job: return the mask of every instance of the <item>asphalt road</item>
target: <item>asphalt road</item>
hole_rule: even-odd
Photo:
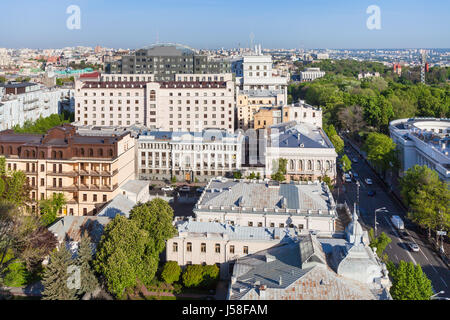
[[[414,252],[410,250],[406,243],[407,241],[401,238],[397,230],[390,221],[391,215],[398,215],[402,217],[407,214],[391,195],[386,192],[378,178],[364,160],[360,158],[355,150],[351,146],[349,152],[346,152],[350,160],[357,156],[358,162],[352,164],[352,172],[357,172],[359,175],[358,179],[360,184],[359,192],[360,214],[361,223],[367,229],[374,228],[375,216],[374,211],[379,208],[386,207],[386,212],[377,211],[377,235],[384,231],[392,240],[385,251],[393,262],[397,263],[401,260],[407,261],[411,261],[415,264],[420,264],[423,270],[431,281],[435,292],[445,291],[445,293],[439,295],[439,297],[450,297],[450,270],[441,259],[421,237],[413,231],[414,226],[405,221],[405,230],[413,241],[420,247],[420,252]],[[357,201],[357,189],[356,182],[348,183],[342,183],[339,177],[339,202],[346,201],[352,211],[354,203]],[[368,190],[375,190],[377,194],[373,197],[368,196]],[[364,182],[366,178],[371,178],[374,185],[368,185]]]

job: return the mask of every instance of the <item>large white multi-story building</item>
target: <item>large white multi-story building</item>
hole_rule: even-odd
[[[280,184],[274,181],[250,180],[226,180],[222,178],[210,180],[194,209],[196,220],[202,222],[218,222],[241,226],[260,227],[296,228],[300,233],[306,233],[310,230],[314,230],[325,236],[329,236],[335,232],[335,222],[337,218],[336,207],[333,197],[326,183],[312,182],[300,182],[288,184]]]
[[[152,131],[141,134],[137,140],[138,148],[137,163],[138,161],[138,172],[140,179],[161,180],[175,178],[179,181],[206,181],[215,176],[228,176],[241,169],[242,147],[244,138],[241,133],[230,134],[225,131],[211,129],[199,132],[186,132]]]
[[[61,102],[65,99],[65,97],[70,90],[56,89],[48,89],[44,88],[38,84],[30,83],[8,83],[6,84],[0,84],[0,130],[4,130],[12,128],[16,125],[22,126],[27,121],[35,121],[41,116],[46,117],[59,112]]]
[[[177,76],[175,81],[161,82],[153,82],[153,75],[130,75],[119,74],[115,75],[103,75],[99,81],[77,81],[75,92],[75,119],[79,125],[113,126],[122,126],[143,125],[151,129],[158,129],[168,131],[199,131],[211,128],[225,130],[230,133],[234,132],[234,84],[230,75],[208,75],[205,79],[199,75],[187,75]]]
[[[440,178],[445,182],[450,183],[450,140],[449,136],[450,130],[450,119],[424,118],[413,118],[411,119],[402,119],[391,121],[389,127],[391,137],[397,148],[400,162],[399,176],[403,176],[404,172],[415,165],[426,165],[437,172]]]

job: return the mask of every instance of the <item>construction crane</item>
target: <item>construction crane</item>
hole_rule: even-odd
[[[425,72],[429,71],[428,70],[428,63],[426,62],[427,56],[427,51],[423,49],[421,51],[420,49],[421,57],[420,61],[421,63],[421,74],[420,72],[421,77],[421,81],[424,85],[425,83]]]

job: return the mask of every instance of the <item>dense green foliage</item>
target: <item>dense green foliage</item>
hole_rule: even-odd
[[[194,287],[201,287],[210,288],[215,285],[215,284],[219,278],[219,274],[220,270],[217,265],[201,265],[196,264],[192,265],[188,265],[183,273],[182,278],[184,286],[189,288]]]
[[[157,198],[146,203],[135,206],[130,213],[130,220],[135,221],[140,229],[146,230],[154,242],[155,246],[155,250],[159,255],[164,249],[166,240],[172,237],[176,234],[176,228],[172,225],[173,219],[173,210],[167,202],[159,198]]]
[[[347,172],[351,170],[352,166],[351,161],[345,153],[340,159],[340,162],[342,166],[342,170],[345,172]]]
[[[26,264],[19,260],[14,260],[16,261],[8,265],[4,272],[5,275],[3,281],[3,285],[11,287],[20,287],[27,284],[30,277],[30,272],[26,268]],[[4,258],[4,262],[7,263],[13,258],[12,250],[9,250]],[[2,282],[0,278],[0,284]]]
[[[169,284],[179,281],[181,273],[181,268],[176,261],[167,261],[165,264],[161,273],[161,276],[164,281]]]
[[[148,231],[139,228],[138,222],[119,215],[117,215],[106,227],[104,233],[98,246],[96,256],[93,263],[95,270],[99,273],[104,276],[108,290],[119,298],[123,297],[126,288],[134,288],[140,283],[144,285],[150,285],[151,281],[154,277],[157,269],[158,261],[158,253],[155,249],[155,242],[151,237]]]
[[[48,199],[41,200],[39,204],[40,208],[41,217],[42,223],[46,226],[50,225],[56,220],[58,213],[63,207],[66,203],[66,201],[63,193],[58,193],[53,195]]]
[[[35,121],[31,121],[27,120],[21,128],[18,124],[14,128],[15,133],[25,133],[44,134],[50,129],[56,126],[58,126],[64,123],[69,123],[71,119],[67,118],[67,114],[63,115],[53,114],[45,118],[41,117]]]
[[[335,74],[328,74],[322,78],[310,83],[290,84],[288,88],[290,100],[295,101],[301,99],[313,105],[322,107],[323,113],[324,125],[333,124],[338,130],[347,130],[351,132],[358,132],[362,130],[373,130],[386,133],[389,121],[400,118],[405,118],[417,116],[428,117],[450,117],[450,85],[444,83],[437,86],[430,86],[421,84],[403,83],[399,82],[398,76],[393,77],[389,76],[359,80],[353,77],[356,70],[350,70]]]
[[[440,180],[437,172],[429,168],[426,165],[422,166],[417,165],[407,170],[404,175],[400,180],[401,195],[409,207],[408,215],[413,221],[426,228],[436,230],[450,230],[450,215],[449,211],[450,205],[450,191],[446,183]]]
[[[73,265],[71,254],[63,244],[58,250],[53,251],[50,257],[49,263],[46,268],[43,275],[42,282],[44,289],[42,293],[43,297],[43,300],[76,300],[76,289],[69,286],[69,278],[73,275],[69,273],[69,266]]]
[[[379,257],[382,257],[382,255],[385,249],[392,241],[390,237],[388,236],[383,232],[377,237],[375,237],[374,233],[374,229],[369,230],[370,244],[369,246],[372,248],[376,248],[376,252]]]
[[[392,279],[392,286],[390,290],[390,293],[394,300],[429,300],[433,293],[431,282],[423,272],[421,267],[418,263],[415,267],[413,262],[400,261],[397,267],[391,262],[387,264],[390,275]]]
[[[369,133],[365,141],[363,148],[367,153],[367,160],[371,161],[376,167],[384,171],[391,167],[395,165],[396,161],[395,149],[396,145],[391,138],[383,134],[373,132]]]
[[[240,171],[237,171],[233,172],[233,178],[236,179],[241,179],[242,177],[242,173]]]
[[[338,134],[334,126],[335,125],[330,124],[332,125],[324,126],[324,130],[330,140],[335,148],[335,149],[338,154],[342,154],[344,151],[344,142],[340,136]]]

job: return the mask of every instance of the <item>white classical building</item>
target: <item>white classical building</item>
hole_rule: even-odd
[[[305,70],[300,72],[300,81],[305,82],[310,81],[314,81],[314,80],[322,77],[325,75],[325,71],[321,71],[320,68],[306,68]]]
[[[296,238],[294,229],[276,228],[265,228],[242,226],[234,226],[227,224],[216,222],[201,222],[190,220],[186,221],[176,221],[175,226],[178,232],[176,236],[167,240],[166,249],[166,261],[176,261],[180,266],[184,266],[192,264],[219,264],[221,278],[228,278],[232,270],[234,262],[238,259],[245,256],[271,247],[281,243],[289,242]]]
[[[271,126],[268,135],[265,156],[265,173],[268,178],[278,170],[278,162],[281,158],[287,160],[287,172],[286,176],[288,180],[316,180],[326,175],[333,180],[336,178],[336,162],[337,154],[333,145],[325,133],[322,128],[307,123],[292,121],[277,125]]]
[[[76,81],[75,88],[75,121],[81,125],[110,126],[122,126],[143,125],[151,129],[158,129],[168,131],[199,131],[210,128],[225,130],[230,133],[234,132],[234,112],[235,102],[234,93],[235,89],[231,74],[215,75],[208,75],[204,77],[200,75],[176,75],[175,81],[159,82],[153,82],[153,75],[139,74],[134,75],[118,74],[101,75],[100,81]]]
[[[8,83],[4,84],[0,84],[0,130],[10,129],[17,125],[21,126],[27,121],[36,121],[40,116],[47,117],[53,114],[58,114],[61,103],[65,98],[69,90],[55,89],[48,89],[38,84],[30,83]]]
[[[306,233],[310,230],[314,230],[325,236],[331,236],[335,231],[335,222],[337,218],[336,207],[333,197],[326,183],[312,182],[306,182],[286,184],[280,184],[274,181],[250,180],[231,180],[220,178],[210,180],[193,210],[197,221],[204,222],[216,221],[233,225],[244,226],[291,228],[296,228],[301,233]]]
[[[426,118],[412,118],[410,119],[402,119],[391,121],[389,127],[391,137],[397,148],[400,162],[399,176],[403,176],[404,172],[415,165],[426,165],[437,172],[440,178],[445,182],[450,183],[450,158],[449,154],[450,150],[450,119]]]
[[[199,132],[148,131],[141,134],[137,140],[138,148],[137,154],[138,172],[140,179],[161,180],[176,177],[178,181],[206,181],[215,176],[230,176],[236,171],[240,170],[242,162],[242,148],[244,136],[241,133],[231,134],[221,130],[210,129]]]

